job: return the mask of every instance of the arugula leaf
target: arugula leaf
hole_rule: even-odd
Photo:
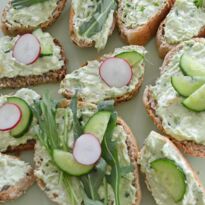
[[[102,155],[106,162],[112,167],[111,174],[108,176],[107,177],[108,182],[110,183],[113,189],[115,196],[115,203],[116,205],[120,205],[119,189],[120,183],[121,174],[120,171],[120,166],[119,164],[118,153],[116,144],[117,143],[112,141],[112,137],[114,130],[116,126],[117,120],[117,114],[118,113],[114,112],[113,113],[111,116],[110,121],[107,128],[106,133],[105,133],[102,145]]]
[[[100,0],[102,1],[98,1],[98,5],[95,12],[90,19],[82,24],[79,28],[79,34],[83,36],[85,36],[89,38],[94,35],[98,32],[101,31],[105,22],[106,21],[111,10],[115,10],[117,6],[115,0]]]
[[[199,8],[203,7],[203,0],[194,0],[194,2],[197,8]]]
[[[129,173],[134,171],[134,168],[132,164],[131,165],[122,167],[120,167],[120,173],[122,177],[127,175]]]
[[[104,204],[100,201],[98,201],[90,199],[85,195],[84,198],[83,203],[84,201],[84,205],[102,205]]]
[[[21,9],[25,7],[29,7],[30,6],[38,3],[42,3],[47,1],[49,0],[12,0],[11,2],[12,6],[16,9]]]
[[[98,104],[98,111],[108,111],[113,112],[114,110],[114,100],[109,100],[101,102]]]

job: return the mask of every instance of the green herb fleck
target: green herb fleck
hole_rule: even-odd
[[[12,0],[11,2],[12,6],[16,9],[22,9],[22,8],[31,6],[35,4],[42,3],[47,1],[49,0]]]

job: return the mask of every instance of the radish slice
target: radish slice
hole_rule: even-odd
[[[76,161],[81,164],[86,165],[92,165],[96,163],[99,159],[101,155],[101,146],[99,141],[98,138],[91,134],[83,134],[76,140],[73,151],[73,155]]]
[[[111,87],[115,87],[120,88],[129,84],[132,78],[132,71],[131,67],[128,62],[123,59],[114,57],[104,60],[99,69],[99,74],[102,79],[107,85]]]
[[[39,57],[41,50],[40,44],[38,40],[34,35],[30,34],[24,34],[17,40],[13,50],[13,57],[20,63],[28,65],[34,63]]]
[[[20,121],[22,116],[22,112],[20,108],[15,104],[11,103],[4,103],[0,108],[0,131],[7,131],[12,129],[17,126]]]

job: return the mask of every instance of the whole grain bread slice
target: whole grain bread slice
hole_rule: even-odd
[[[48,72],[41,75],[20,76],[18,76],[14,77],[16,78],[10,78],[6,77],[4,78],[0,78],[0,88],[20,88],[25,87],[42,84],[48,83],[52,83],[61,81],[65,76],[67,71],[67,61],[66,57],[65,52],[59,41],[56,39],[54,39],[54,43],[60,47],[61,49],[61,57],[64,62],[64,64],[61,68],[57,70],[53,70]]]
[[[174,136],[172,136],[168,135],[163,127],[162,123],[162,119],[158,116],[157,116],[155,111],[157,104],[156,100],[155,100],[151,91],[148,86],[145,90],[144,92],[143,99],[144,105],[146,109],[149,116],[150,116],[154,123],[160,131],[175,143],[177,147],[181,149],[186,153],[192,156],[196,157],[200,157],[204,158],[205,156],[205,145],[197,144],[197,143],[193,141],[189,141],[183,140],[185,141],[179,141],[174,138]],[[168,65],[172,58],[174,54],[180,50],[183,46],[183,43],[182,43],[172,49],[166,56],[163,63],[162,67],[160,68],[161,72],[165,72],[165,68],[167,64]],[[200,41],[203,39],[197,38],[196,37],[195,41]]]
[[[118,118],[117,121],[117,125],[121,125],[126,133],[127,134],[127,138],[126,142],[131,163],[132,163],[134,175],[133,185],[136,189],[135,202],[131,205],[139,205],[141,201],[141,191],[139,181],[139,174],[137,160],[138,162],[138,146],[136,142],[135,138],[132,132],[126,123],[120,118]],[[46,189],[46,182],[41,179],[37,178],[37,183],[40,188],[45,192],[46,192],[48,196],[49,191],[50,192],[52,192],[52,190],[50,190]],[[78,104],[78,106],[82,108],[83,107],[87,106],[91,107],[96,108],[96,105],[79,101]],[[70,103],[70,101],[68,100],[63,100],[59,105],[59,107],[64,108],[68,107],[68,106]],[[60,205],[62,202],[60,203],[58,199],[58,196],[56,195],[54,190],[53,189],[54,192],[50,198],[53,201]],[[43,159],[38,159],[38,161],[35,161],[36,167],[37,170],[40,165],[42,160]]]
[[[36,27],[32,26],[23,26],[25,25],[16,26],[12,25],[7,19],[7,15],[10,8],[11,10],[11,0],[10,0],[7,5],[4,9],[2,14],[1,25],[2,31],[7,35],[15,36],[15,35],[19,34],[30,33],[36,29],[36,28],[40,28],[43,30],[47,29],[49,27],[53,24],[54,24],[61,14],[66,4],[66,1],[68,0],[59,0],[57,6],[53,12],[52,16],[50,16],[47,20]]]
[[[127,28],[123,22],[121,18],[122,14],[123,7],[122,6],[122,2],[125,0],[117,0],[119,1],[118,6],[117,18],[117,22],[120,34],[122,38],[126,43],[130,44],[145,45],[156,33],[159,26],[161,22],[166,16],[170,10],[175,0],[166,0],[166,3],[163,8],[162,8],[148,20],[146,24],[139,26],[138,26],[135,28]]]
[[[18,198],[25,193],[26,190],[34,183],[35,179],[34,173],[32,168],[31,166],[27,164],[22,162],[22,166],[25,166],[26,172],[24,177],[19,179],[14,185],[10,185],[10,184],[3,186],[3,187],[0,191],[0,201],[1,203],[4,202],[16,199]],[[7,158],[6,160],[14,162],[17,161],[19,161],[19,159],[13,156],[6,155],[2,154],[0,154],[0,158]],[[12,177],[8,175],[7,174],[7,173],[6,172],[4,177]]]

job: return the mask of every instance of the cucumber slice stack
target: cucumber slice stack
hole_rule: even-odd
[[[197,59],[185,53],[186,54],[183,54],[180,60],[180,67],[182,71],[185,76],[175,76],[171,77],[171,81],[172,85],[179,95],[184,96],[182,97],[187,97],[187,99],[183,100],[182,104],[188,109],[192,111],[198,112],[205,111],[205,65],[202,64],[197,61]]]

